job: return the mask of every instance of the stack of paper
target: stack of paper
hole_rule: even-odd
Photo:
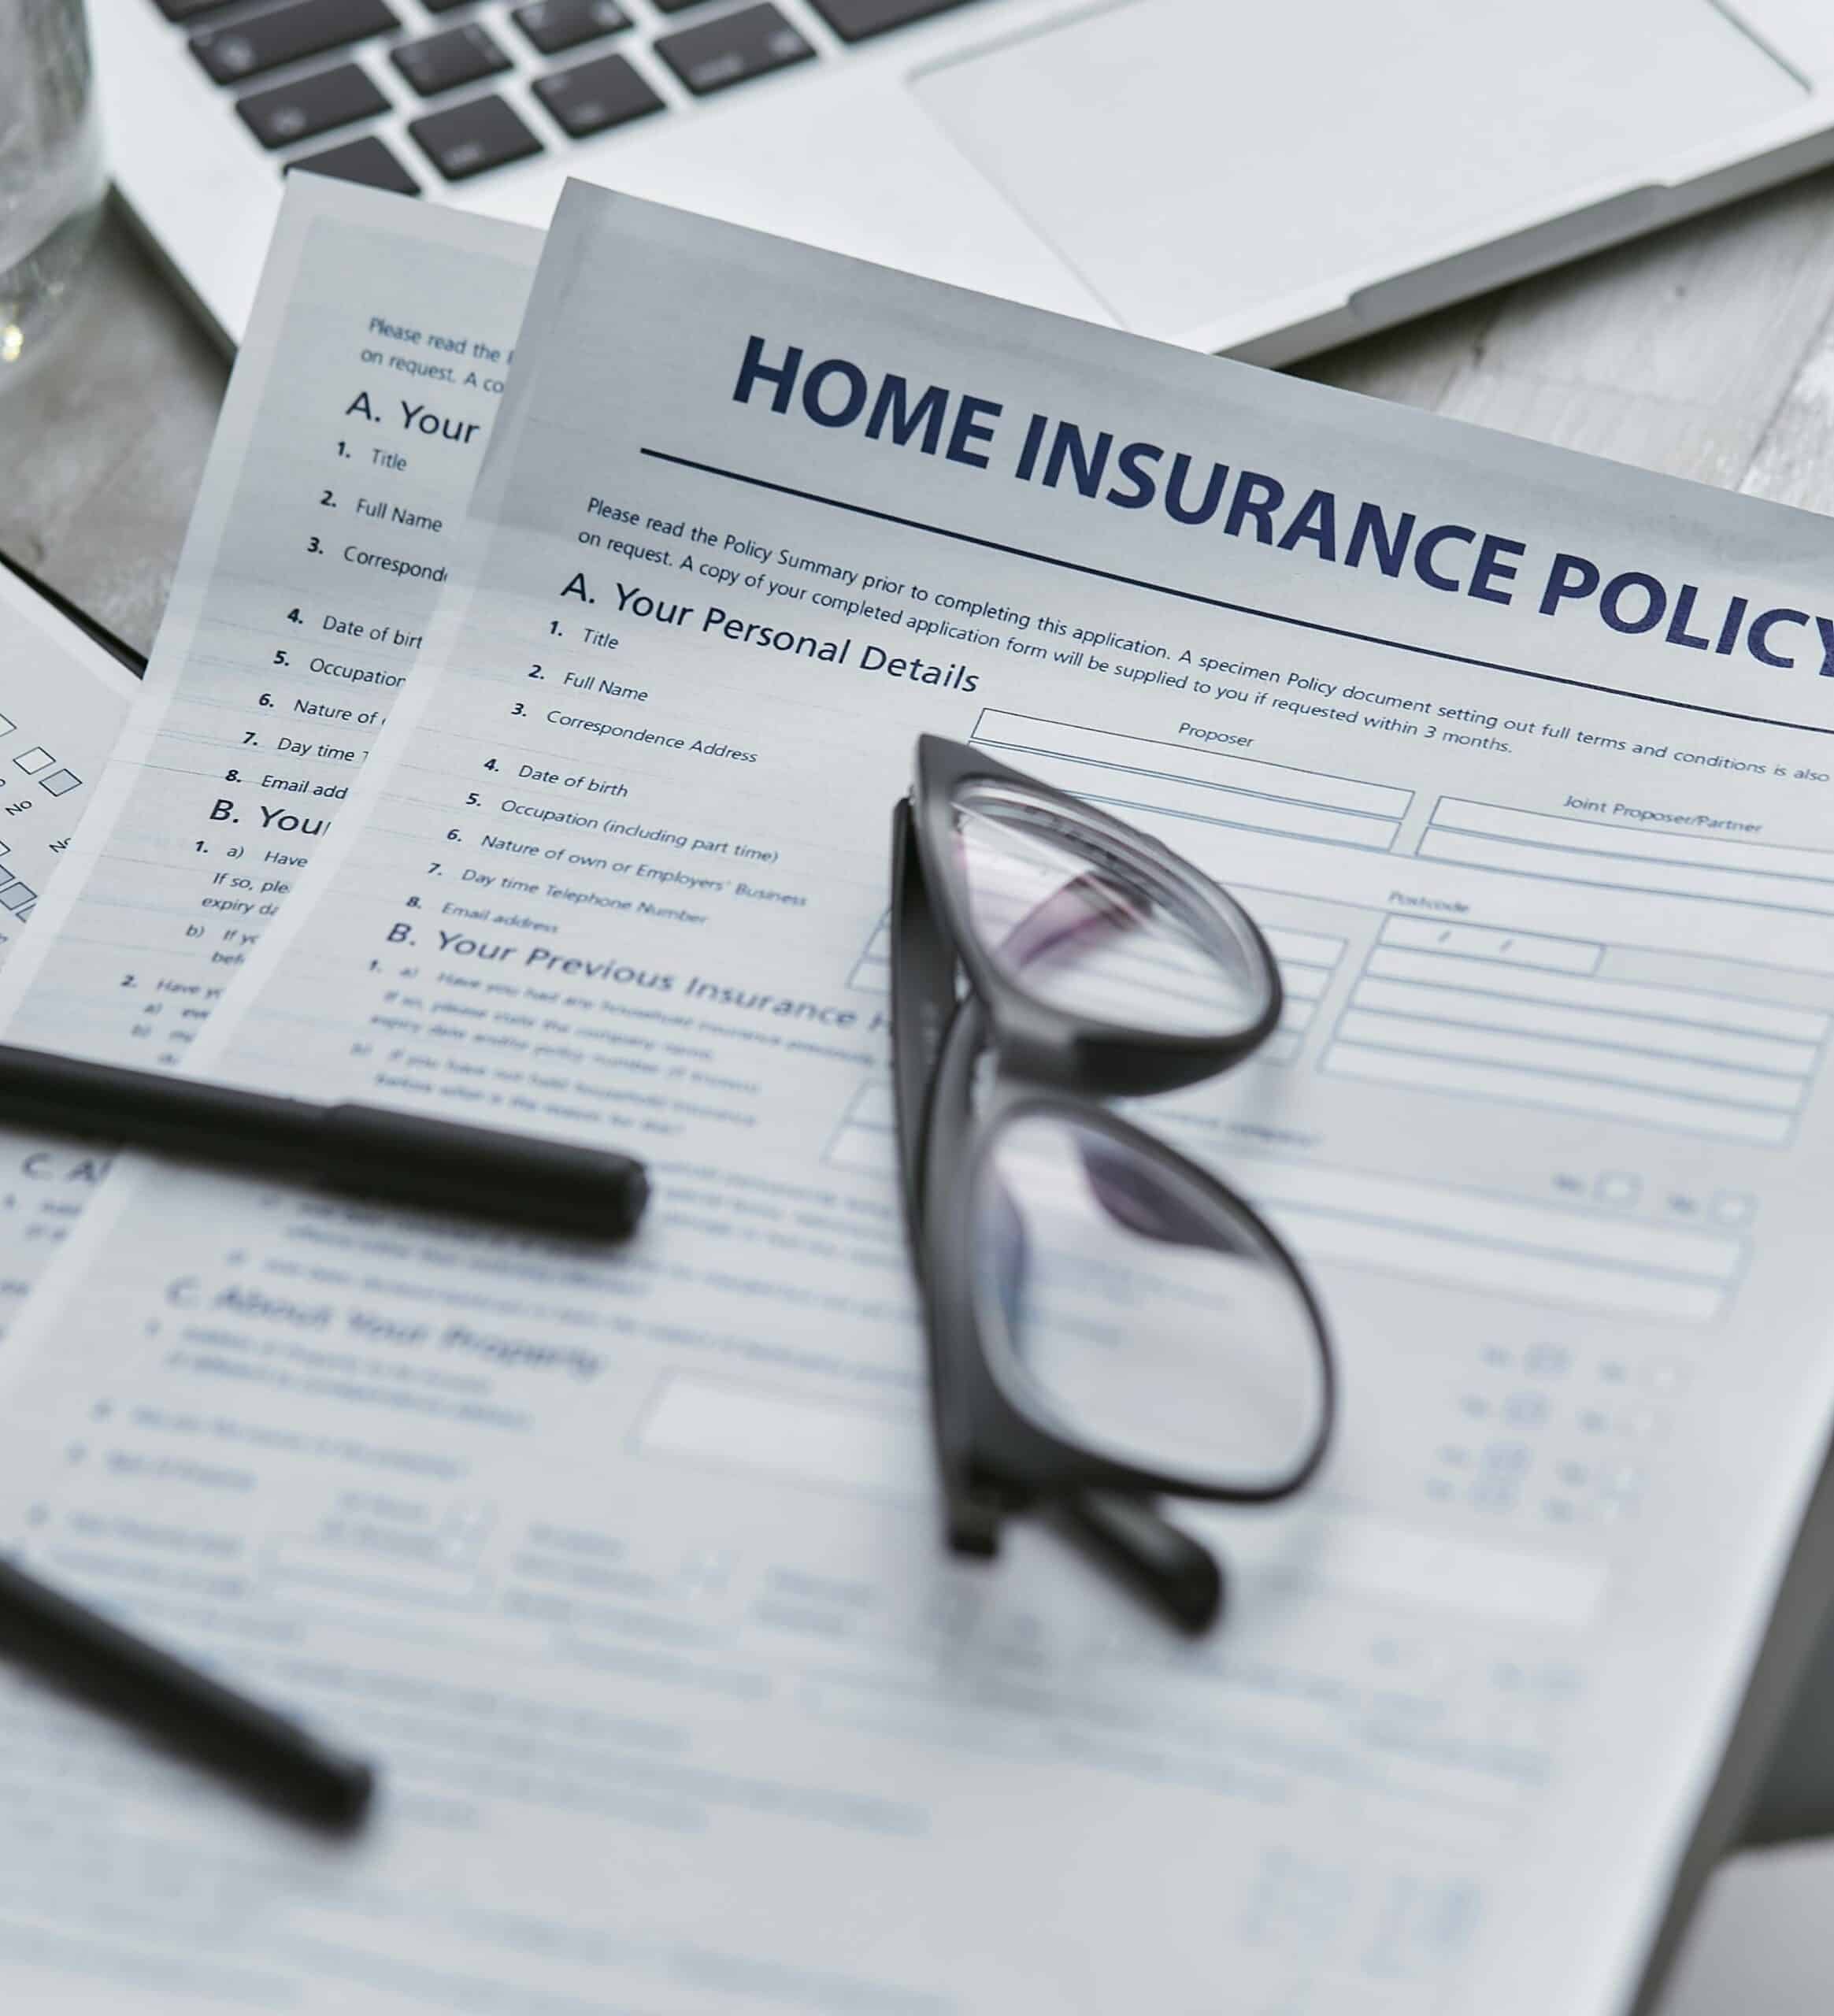
[[[378,1749],[390,1774],[379,1820],[354,1847],[306,1844],[23,1681],[1,1694],[0,1988],[22,2009],[82,1989],[94,2009],[647,2013],[1216,2010],[1236,2016],[1596,2016],[1628,2007],[1717,1808],[1710,1797],[1818,1472],[1834,1399],[1818,1288],[1834,985],[1834,612],[1826,524],[959,293],[574,185],[543,248],[509,229],[302,178],[293,185],[147,699],[11,988],[14,1036],[320,1098],[348,1096],[634,1149],[658,1185],[643,1236],[609,1257],[124,1157],[6,1346],[0,1529],[50,1573]],[[1266,1208],[1318,1280],[1342,1352],[1345,1418],[1322,1483],[1277,1514],[1206,1516],[1234,1577],[1225,1625],[1191,1644],[1028,1530],[990,1567],[955,1564],[938,1541],[921,1364],[891,1177],[884,980],[887,817],[925,729],[971,739],[1154,831],[1242,896],[1273,943],[1290,1005],[1266,1054],[1151,1119]]]

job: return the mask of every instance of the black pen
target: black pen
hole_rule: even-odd
[[[650,1188],[643,1165],[630,1156],[532,1136],[468,1125],[355,1103],[321,1105],[0,1044],[0,1122],[102,1139],[410,1205],[477,1215],[543,1230],[618,1240],[635,1230]]]
[[[111,1711],[239,1783],[264,1800],[328,1828],[348,1829],[361,1821],[374,1791],[374,1772],[368,1764],[336,1751],[298,1723],[245,1698],[216,1680],[59,1593],[9,1562],[0,1558],[0,1648],[78,1696]]]

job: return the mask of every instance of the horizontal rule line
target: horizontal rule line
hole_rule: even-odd
[[[1670,697],[1619,688],[1345,627],[1212,596],[892,513],[647,447],[639,450],[643,456],[706,475],[967,545],[1207,607],[1379,647],[1550,684],[1717,718],[1823,736],[1834,735],[1834,727],[1765,717]]]

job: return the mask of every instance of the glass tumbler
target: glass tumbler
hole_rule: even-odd
[[[46,335],[69,301],[73,282],[99,220],[106,182],[83,0],[0,0],[0,389],[41,349]]]

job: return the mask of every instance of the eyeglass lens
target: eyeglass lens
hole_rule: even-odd
[[[1247,931],[1223,925],[1199,928],[1176,888],[1118,850],[1095,821],[1083,822],[1057,803],[1030,799],[1013,787],[970,783],[959,788],[953,805],[955,840],[972,927],[980,943],[1013,984],[1058,1010],[1099,1021],[1169,1034],[1224,1033],[1252,1025],[1264,1010],[1272,982],[1263,955]]]
[[[1291,1274],[1255,1223],[1201,1184],[1170,1154],[1152,1151],[1087,1118],[1035,1110],[1002,1124],[978,1162],[973,1201],[973,1280],[984,1347],[1070,1434],[1121,1460],[1220,1485],[1254,1488],[1287,1477],[1306,1455],[1320,1429],[1325,1398],[1314,1316]]]

